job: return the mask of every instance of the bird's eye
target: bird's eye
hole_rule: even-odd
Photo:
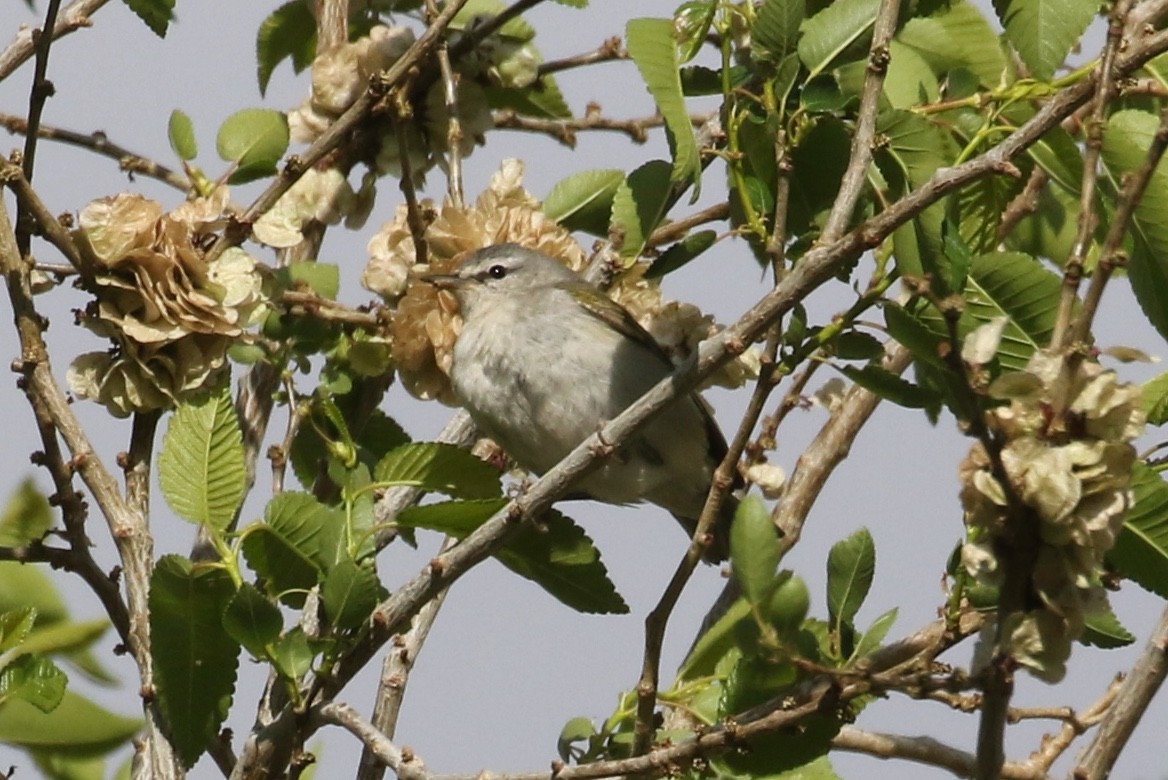
[[[501,279],[505,277],[507,273],[507,270],[505,266],[501,264],[497,264],[490,266],[487,270],[487,275],[494,279]]]

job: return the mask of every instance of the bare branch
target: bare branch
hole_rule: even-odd
[[[850,726],[844,726],[832,742],[832,747],[839,750],[864,754],[883,759],[902,759],[947,770],[959,777],[971,777],[975,771],[977,760],[975,755],[944,744],[930,737],[922,736],[915,737],[866,731]],[[1003,780],[1045,780],[1048,776],[1044,770],[1025,763],[1006,762],[999,777]]]
[[[873,38],[868,57],[868,63],[848,165],[820,239],[826,242],[834,241],[842,234],[851,220],[856,204],[864,186],[872,156],[872,145],[875,137],[876,119],[882,94],[883,85],[890,59],[889,45],[896,26],[901,0],[882,0],[873,28]]]
[[[109,0],[73,0],[59,15],[53,27],[53,40],[57,39],[77,30],[91,25],[91,16]],[[22,29],[16,36],[15,40],[0,54],[0,82],[6,78],[35,53],[37,43],[34,31],[30,29]]]
[[[1143,651],[1115,694],[1115,702],[1103,719],[1092,741],[1080,759],[1072,775],[1078,780],[1103,780],[1107,778],[1136,726],[1144,716],[1148,706],[1168,675],[1168,608],[1160,619]]]
[[[38,137],[90,150],[100,155],[117,161],[120,168],[132,174],[140,174],[163,182],[183,192],[189,191],[191,186],[189,179],[184,175],[110,141],[104,132],[98,131],[87,134],[41,124],[38,129]],[[13,134],[28,135],[28,122],[22,117],[6,114],[0,114],[0,124]]]

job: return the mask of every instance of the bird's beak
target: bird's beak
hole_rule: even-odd
[[[455,290],[466,285],[469,280],[465,279],[454,274],[426,273],[416,276],[421,281],[430,284],[440,289]]]

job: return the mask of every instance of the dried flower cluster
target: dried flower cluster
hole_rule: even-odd
[[[335,168],[308,170],[277,202],[254,223],[252,234],[257,241],[275,248],[294,247],[304,239],[303,227],[312,220],[325,225],[335,225],[344,220],[346,227],[357,230],[363,226],[373,206],[375,197],[375,176],[366,173],[360,189],[355,192],[342,172]]]
[[[312,94],[298,107],[289,113],[288,121],[292,140],[305,143],[312,143],[347,109],[356,102],[373,79],[393,65],[415,42],[414,34],[409,28],[376,25],[363,37],[320,55],[312,63]],[[428,90],[423,104],[413,109],[419,116],[407,119],[399,129],[382,118],[372,165],[377,174],[400,178],[407,166],[416,180],[420,180],[427,170],[439,163],[446,148],[449,112],[444,100],[443,85],[437,82]],[[467,157],[493,123],[485,91],[468,73],[463,73],[457,88],[456,103],[461,132],[460,154]],[[408,165],[403,167],[403,154]]]
[[[394,219],[384,225],[368,243],[370,260],[362,275],[362,284],[395,306],[392,335],[395,362],[405,387],[418,397],[456,403],[448,381],[453,349],[461,324],[453,296],[426,284],[412,283],[414,271],[451,272],[467,253],[491,244],[516,243],[552,256],[579,272],[587,262],[584,252],[570,234],[540,211],[540,203],[522,187],[523,164],[507,159],[472,207],[459,209],[447,202],[439,211],[430,201],[423,202],[429,263],[425,269],[416,268],[416,246],[407,224],[406,206],[399,207]],[[645,268],[641,265],[621,274],[609,292],[676,359],[686,358],[699,342],[718,331],[713,319],[691,305],[664,301],[656,281],[643,278]],[[715,380],[735,387],[758,372],[758,354],[750,349],[715,376]]]
[[[1130,442],[1142,432],[1144,421],[1138,386],[1119,382],[1115,373],[1087,360],[1071,360],[1047,350],[1035,353],[1024,371],[1004,374],[988,386],[991,397],[1007,402],[988,413],[987,423],[1003,442],[999,460],[1008,482],[1008,490],[996,476],[983,445],[976,444],[961,466],[961,496],[969,537],[961,552],[966,571],[983,583],[996,584],[1002,575],[998,555],[1018,535],[1008,533],[1010,523],[1036,522],[1039,540],[1029,581],[1034,603],[1028,610],[1010,615],[1000,630],[1008,652],[1040,678],[1054,683],[1063,677],[1072,641],[1082,633],[1085,615],[1107,604],[1098,574],[1104,555],[1113,545],[1131,501],[1130,476],[1136,453]]]
[[[172,407],[186,395],[204,388],[214,373],[224,365],[227,348],[240,336],[257,315],[263,300],[260,277],[254,259],[239,248],[229,249],[211,264],[206,261],[197,239],[223,226],[228,199],[227,188],[219,188],[211,196],[190,201],[165,214],[159,204],[135,194],[122,194],[90,203],[80,214],[77,237],[88,265],[84,272],[96,300],[82,316],[81,324],[114,343],[110,351],[82,354],[74,360],[68,371],[69,386],[78,397],[96,400],[118,416]]]

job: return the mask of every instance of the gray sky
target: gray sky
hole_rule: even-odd
[[[684,551],[685,537],[663,511],[574,504],[564,507],[596,540],[616,584],[632,608],[627,617],[580,616],[490,561],[455,586],[413,674],[397,737],[437,771],[536,770],[547,767],[561,726],[574,715],[604,719],[636,680],[641,660],[642,624]],[[275,3],[185,0],[167,40],[159,41],[117,1],[97,14],[95,27],[62,39],[52,51],[50,74],[57,91],[44,114],[46,123],[84,132],[96,130],[146,156],[174,165],[165,134],[170,110],[181,107],[193,118],[202,153],[197,161],[213,176],[221,169],[214,154],[214,132],[227,114],[249,105],[291,110],[307,93],[306,75],[294,79],[287,64],[278,69],[262,102],[254,78],[253,44],[257,25]],[[863,525],[872,530],[878,557],[875,585],[858,622],[862,625],[895,605],[901,612],[890,639],[908,633],[934,617],[943,600],[940,583],[946,557],[962,533],[955,469],[968,447],[948,416],[932,429],[919,414],[883,405],[817,504],[801,545],[783,562],[809,581],[815,615],[826,615],[823,593],[825,558],[830,545]],[[526,161],[526,186],[539,198],[568,173],[591,167],[630,168],[667,152],[660,132],[643,148],[613,134],[582,134],[575,153],[541,136],[497,132],[465,162],[465,189],[472,199],[506,156]],[[54,212],[76,212],[92,199],[131,189],[175,206],[180,195],[146,178],[129,183],[110,161],[56,144],[41,144],[35,186]],[[743,243],[726,241],[669,281],[665,291],[730,321],[763,294],[763,280]],[[540,33],[537,42],[547,59],[582,52],[623,31],[627,16],[670,16],[676,2],[596,0],[583,12],[548,2],[527,17]],[[1089,705],[1114,673],[1127,667],[1142,644],[1120,651],[1075,650],[1068,683],[1052,688],[1022,676],[1016,705]],[[972,749],[977,721],[934,704],[893,699],[870,704],[857,725],[875,730],[932,735],[960,748]],[[559,83],[574,111],[595,99],[611,117],[648,116],[653,106],[630,62],[562,75]],[[383,180],[375,213],[362,231],[330,230],[320,260],[341,265],[344,301],[354,304],[370,299],[356,284],[369,237],[399,201],[395,185]],[[26,455],[37,439],[26,404],[11,380],[0,384],[0,401],[11,417],[0,451],[9,467],[0,472],[0,497],[33,470]],[[704,566],[681,601],[668,636],[662,675],[668,679],[694,634],[697,622],[721,585],[716,570]],[[1100,344],[1125,344],[1165,353],[1121,283],[1108,293],[1099,334]],[[52,314],[51,344],[59,379],[75,353],[103,348],[96,337],[72,325],[68,310],[82,302],[76,295]],[[413,401],[396,387],[383,407],[417,438],[432,437],[449,416],[449,409]],[[1114,777],[1164,776],[1148,766],[1168,709],[1162,700],[1154,707]],[[1159,613],[1158,600],[1129,583],[1113,602],[1122,622],[1137,635],[1146,635]],[[934,770],[837,754],[832,761],[843,777],[936,777]],[[105,458],[127,447],[128,423],[109,419],[93,403],[76,405]],[[382,556],[379,568],[388,587],[412,577],[438,543],[436,536],[421,534],[421,552],[392,549]],[[775,460],[790,471],[801,448],[826,417],[817,410],[797,413],[783,430]],[[242,736],[251,722],[263,669],[245,659],[230,725]],[[157,553],[188,551],[193,531],[156,500]],[[334,731],[324,734],[320,778],[352,766],[359,749],[348,735]],[[31,65],[0,84],[0,112],[25,114]],[[76,685],[118,712],[132,713],[137,704],[133,685],[106,691]],[[734,426],[747,393],[711,392],[723,428]],[[343,696],[367,712],[376,682],[375,665],[348,687]],[[34,22],[21,3],[9,0],[0,11],[0,40],[7,40],[19,23]],[[81,587],[58,576],[79,618],[100,614],[97,602]],[[1011,729],[1008,757],[1018,760],[1036,746],[1039,728]],[[838,286],[817,295],[812,310],[824,318],[847,302],[847,291]],[[719,172],[707,174],[703,203],[720,197]],[[0,328],[0,356],[17,354],[10,328]],[[205,758],[191,776],[212,777],[219,774]],[[20,756],[0,747],[0,766],[22,763]],[[125,658],[109,661],[128,681],[134,676]],[[235,202],[247,203],[259,189],[235,189]],[[110,545],[100,542],[102,560],[113,565]],[[93,537],[105,534],[95,515]],[[21,142],[9,137],[5,151]]]

